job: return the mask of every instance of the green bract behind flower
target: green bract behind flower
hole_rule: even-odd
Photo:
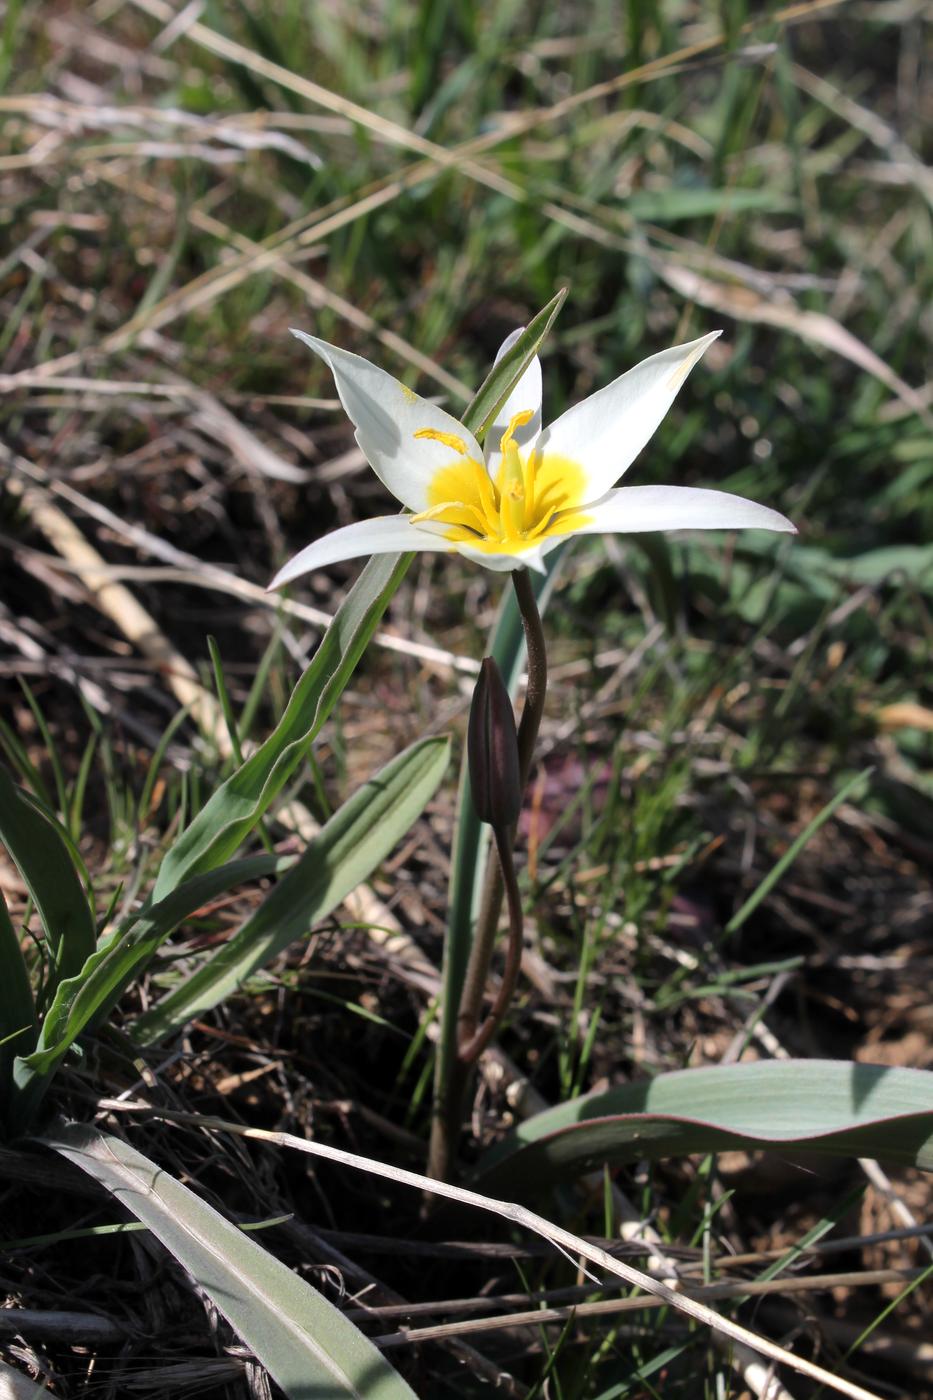
[[[432,550],[458,553],[498,572],[525,566],[543,571],[545,555],[570,535],[689,529],[759,528],[794,533],[794,525],[778,512],[732,494],[697,488],[654,486],[612,488],[657,429],[688,374],[719,332],[653,355],[558,418],[551,426],[541,429],[541,372],[538,358],[532,360],[488,434],[485,455],[472,433],[460,422],[366,360],[299,331],[294,331],[331,369],[343,407],[355,425],[357,442],[376,473],[409,513],[377,517],[338,529],[304,548],[279,571],[269,587],[278,588],[312,570],[345,559],[372,554]],[[514,343],[518,330],[503,343],[499,357]]]

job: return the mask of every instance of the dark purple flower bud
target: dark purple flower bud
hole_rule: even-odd
[[[512,704],[497,664],[493,657],[485,657],[473,694],[468,729],[468,757],[473,803],[479,819],[498,829],[509,829],[517,822],[522,804],[522,793],[517,732]]]

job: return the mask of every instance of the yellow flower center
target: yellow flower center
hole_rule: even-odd
[[[529,548],[546,537],[567,534],[589,522],[592,517],[581,512],[587,476],[578,464],[561,456],[530,451],[523,460],[513,435],[533,417],[530,409],[514,415],[500,441],[501,462],[494,481],[483,464],[470,457],[464,441],[454,435],[427,428],[414,433],[416,438],[438,441],[453,450],[459,459],[438,470],[428,488],[429,509],[410,517],[413,523],[432,521],[451,527],[445,531],[446,538],[488,553],[515,553]]]

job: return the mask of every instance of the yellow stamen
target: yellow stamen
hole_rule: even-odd
[[[437,441],[448,447],[461,456],[468,456],[468,450],[464,441],[456,435],[435,429],[425,428],[414,432],[414,438]]]
[[[447,501],[410,516],[410,523],[419,523],[427,521],[436,521],[463,526],[468,529],[474,530],[484,536],[488,529],[488,520],[477,507],[461,501]],[[474,523],[468,524],[455,518],[446,518],[460,514]]]
[[[581,466],[572,459],[519,447],[514,435],[534,417],[530,409],[513,414],[499,440],[500,462],[494,479],[482,461],[474,458],[458,435],[427,427],[414,434],[419,439],[439,442],[456,455],[433,473],[426,491],[426,509],[409,517],[412,523],[432,522],[444,527],[445,538],[489,554],[522,553],[548,538],[567,534],[591,521],[581,510],[587,480]]]
[[[513,442],[515,432],[530,421],[534,415],[532,410],[524,410],[515,414],[510,420],[507,428],[500,440],[500,452],[505,454],[508,448]]]

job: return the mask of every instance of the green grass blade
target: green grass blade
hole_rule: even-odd
[[[189,707],[182,707],[170,720],[160,737],[147,766],[144,782],[137,804],[137,819],[140,824],[145,824],[149,819],[152,800],[157,780],[169,745],[173,736],[189,714]]]
[[[64,814],[67,828],[71,839],[75,844],[79,843],[83,824],[85,798],[93,760],[97,749],[98,739],[97,733],[92,733],[86,742]]]
[[[22,778],[28,785],[31,790],[50,811],[54,810],[54,801],[50,792],[46,785],[38,768],[30,759],[27,750],[10,726],[0,718],[0,745],[16,775]]]
[[[797,837],[725,927],[723,937],[727,938],[739,930],[751,914],[779,881],[814,835],[833,815],[840,805],[855,793],[862,791],[873,771],[873,767],[868,767],[848,780]]]
[[[58,748],[46,719],[30,687],[23,677],[19,677],[19,684],[25,700],[31,712],[43,744],[43,751],[52,773],[57,800],[57,810],[63,820],[67,820],[68,804],[67,786],[63,767]]]
[[[933,1171],[933,1072],[830,1060],[787,1060],[746,1063],[676,1071],[579,1098],[532,1117],[484,1158],[479,1173],[480,1187],[494,1194],[540,1189],[600,1168],[640,1159],[734,1149],[802,1150],[836,1155],[877,1157]]]
[[[243,757],[240,736],[223,669],[223,663],[216,639],[208,634],[207,641],[214,677],[215,689],[222,712],[232,751],[237,764],[243,764]]]
[[[10,1115],[21,1129],[26,1126],[39,1103],[56,1068],[80,1033],[101,1022],[165,939],[185,918],[211,899],[250,880],[277,873],[291,864],[291,859],[263,854],[238,860],[186,882],[163,900],[125,921],[86,962],[78,974],[60,983],[44,1020],[37,1047],[32,1053],[18,1057],[14,1066],[14,1100]]]
[[[305,1281],[159,1166],[119,1139],[77,1123],[60,1129],[40,1140],[85,1171],[145,1224],[208,1297],[290,1400],[415,1400],[414,1393],[363,1334]]]
[[[438,787],[449,762],[449,741],[444,737],[420,741],[391,761],[378,775],[363,785],[335,814],[309,844],[303,855],[243,926],[193,974],[137,1021],[130,1032],[141,1043],[150,1043],[178,1029],[231,994],[249,977],[330,913],[373,870],[409,828]]]
[[[51,955],[52,966],[50,979],[53,984],[78,972],[95,948],[96,936],[94,917],[67,845],[54,823],[39,810],[13,782],[5,769],[0,766],[0,838],[20,872],[38,911]]]

